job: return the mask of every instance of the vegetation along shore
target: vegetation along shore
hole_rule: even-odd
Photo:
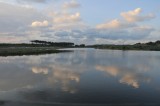
[[[0,56],[12,56],[21,55],[19,56],[24,55],[33,55],[48,54],[56,53],[67,52],[72,52],[68,50],[60,50],[58,49],[64,48],[73,47],[74,43],[66,42],[50,42],[35,40],[36,41],[31,41],[31,43],[29,44],[21,43],[23,44],[0,44]]]
[[[106,49],[121,50],[141,50],[156,51],[160,51],[160,41],[156,41],[156,42],[141,43],[137,43],[132,45],[116,45],[110,44],[112,45],[108,44],[94,45],[89,46],[97,49]]]
[[[106,44],[92,45],[88,45],[86,46],[85,44],[75,45],[74,43],[68,42],[51,42],[35,40],[33,42],[32,40],[30,44],[23,44],[25,43],[19,44],[0,44],[0,56],[8,56],[25,55],[31,55],[48,54],[55,53],[66,52],[70,52],[67,50],[58,50],[61,48],[73,48],[78,47],[83,48],[87,48],[89,47],[97,49],[105,49],[122,50],[145,50],[156,51],[160,51],[160,41],[144,43],[138,43],[131,45],[120,45]]]

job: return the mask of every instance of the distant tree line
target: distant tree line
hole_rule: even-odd
[[[148,45],[153,46],[160,45],[160,41],[159,40],[155,42],[153,42],[141,43],[137,43],[134,45]]]
[[[75,45],[75,47],[86,47],[86,45],[85,44],[81,44],[79,45]]]
[[[70,47],[74,46],[74,43],[70,42],[54,42],[46,41],[36,40],[32,40],[31,43],[34,44],[38,44],[51,46],[64,47]]]
[[[137,43],[133,45],[121,45],[107,44],[92,45],[90,46],[96,48],[101,49],[108,49],[123,50],[149,50],[160,51],[160,41],[155,41],[157,42],[153,42],[141,43]]]

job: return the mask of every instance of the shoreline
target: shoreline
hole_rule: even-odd
[[[145,46],[147,45],[143,46],[129,45],[98,45],[94,46],[90,46],[96,49],[102,49],[106,50],[105,49],[112,50],[116,50],[131,51],[136,51],[134,50],[139,51],[160,51],[160,46]]]
[[[50,47],[0,47],[0,56],[16,56],[31,55],[35,55],[50,54],[57,53],[68,52],[72,52],[69,50],[57,50],[60,48]]]

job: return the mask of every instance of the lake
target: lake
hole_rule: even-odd
[[[72,48],[73,52],[69,52],[54,54],[50,54],[34,56],[16,56],[0,57],[0,106],[66,106],[94,106],[102,105],[115,106],[138,106],[136,105],[145,106],[160,106],[160,52],[156,51],[131,51],[109,50],[87,49],[73,49]]]

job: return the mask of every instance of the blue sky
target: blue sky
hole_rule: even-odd
[[[98,0],[38,0],[0,0],[0,8],[1,6],[0,15],[0,43],[6,43],[10,42],[15,43],[24,42],[28,42],[35,39],[42,40],[46,40],[58,42],[61,41],[67,41],[76,43],[80,44],[81,43],[91,44],[104,43],[108,44],[109,43],[119,44],[123,43],[130,44],[138,42],[156,41],[160,39],[160,21],[159,23],[160,15],[160,0]]]
[[[80,10],[81,14],[82,12],[82,17],[86,20],[92,24],[97,24],[97,22],[105,21],[108,20],[112,20],[113,18],[117,18],[122,11],[127,11],[132,10],[136,8],[142,8],[145,14],[146,13],[152,12],[150,13],[156,13],[160,12],[160,1],[158,0],[140,0],[99,0],[94,0],[92,3],[91,0],[78,0],[79,3],[83,4],[81,9]],[[157,13],[156,15],[158,15]],[[91,14],[88,14],[89,13]]]

